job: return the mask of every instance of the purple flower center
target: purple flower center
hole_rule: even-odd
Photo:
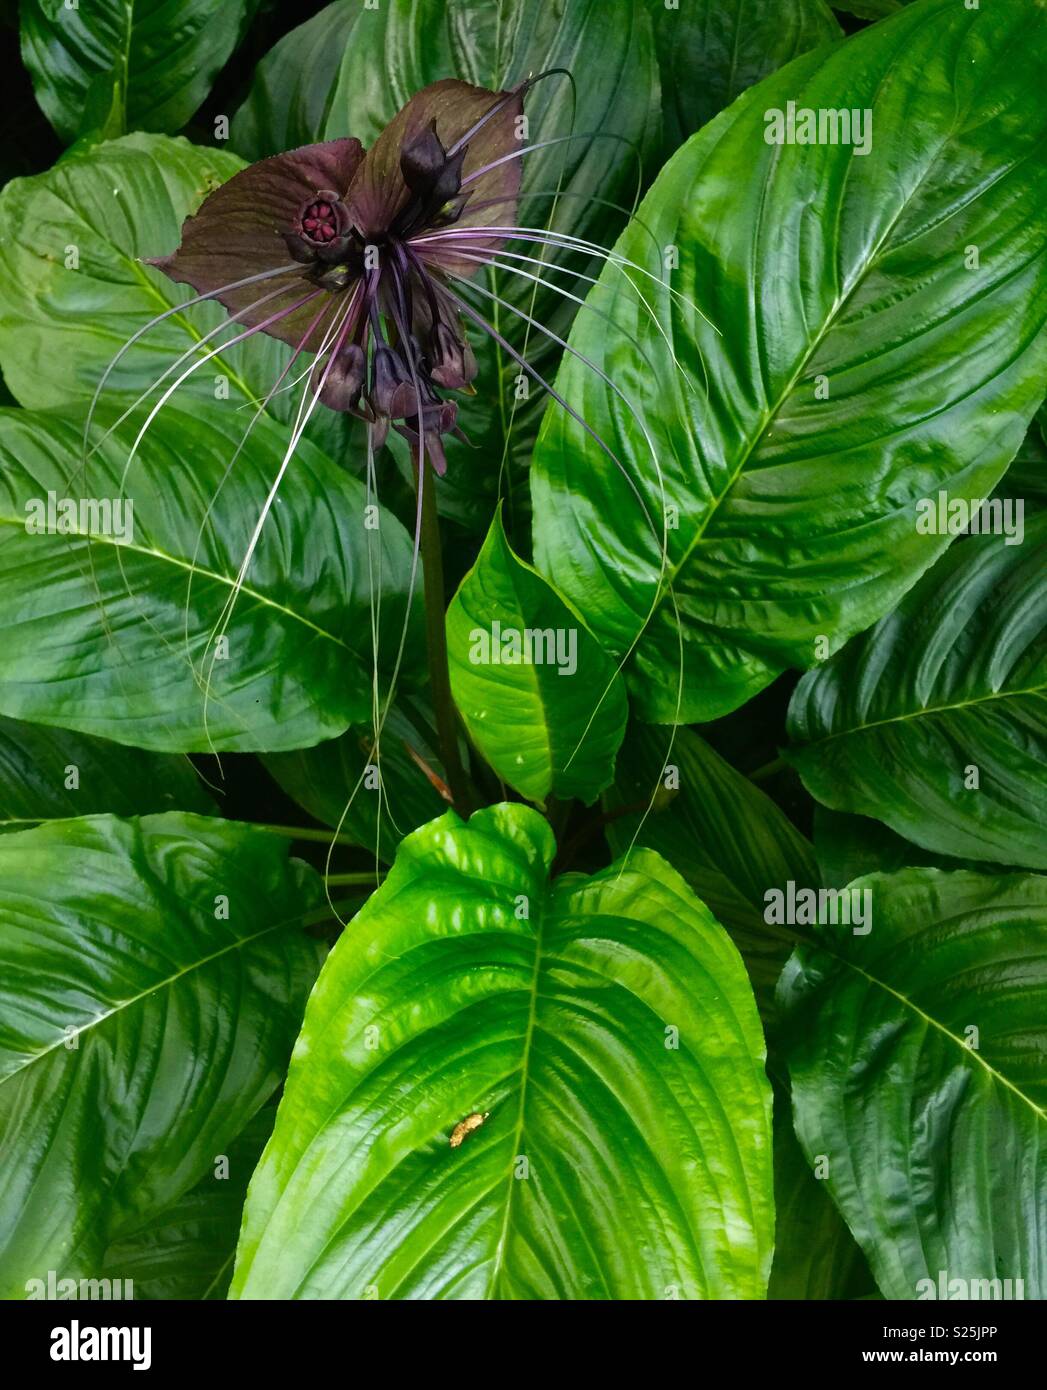
[[[338,234],[335,208],[332,202],[322,197],[306,205],[301,214],[302,235],[307,239],[319,245],[332,241]]]

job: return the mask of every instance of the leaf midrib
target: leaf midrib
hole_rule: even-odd
[[[1028,696],[1047,699],[1047,684],[1023,689],[1005,689],[978,696],[969,700],[906,711],[900,714],[862,724],[857,724],[836,730],[821,737],[795,745],[798,752],[803,752],[809,749],[819,748],[841,737],[854,737],[892,724],[903,723],[927,717],[976,708],[998,699],[1018,699]]]
[[[529,1071],[535,1029],[543,939],[543,926],[549,890],[547,886],[541,896],[535,935],[535,960],[530,989],[529,1011],[520,1066],[520,1091],[517,1117],[514,1129],[502,1224],[495,1250],[486,1298],[492,1300],[503,1271],[514,1195],[517,1182],[511,1170],[518,1154],[523,1131]]]
[[[812,359],[829,333],[835,326],[842,311],[873,270],[885,246],[937,163],[944,149],[953,139],[954,127],[950,126],[925,166],[920,178],[900,204],[895,214],[867,258],[856,268],[851,282],[836,299],[822,326],[803,351],[791,376],[771,407],[763,413],[759,427],[753,433],[722,491],[710,501],[705,517],[676,564],[661,577],[661,594],[668,592],[676,578],[704,538],[706,532],[766,434],[767,429],[778,416],[807,370]],[[897,53],[880,80],[881,85],[898,60]],[[782,146],[776,146],[774,162],[778,163]],[[926,16],[928,21],[938,15]]]
[[[911,999],[880,978],[863,969],[847,956],[843,956],[826,944],[823,938],[817,938],[817,948],[896,1000],[926,1024],[937,1030],[957,1047],[966,1059],[976,1059],[995,1082],[1011,1092],[1030,1108],[1040,1121],[1047,1122],[1047,1110],[1042,1109],[1013,1082],[989,1063],[982,1052],[971,1048],[948,1028],[922,1009]]]
[[[273,932],[287,930],[299,921],[300,917],[296,915],[247,936],[238,938],[210,955],[195,961],[183,969],[165,978],[71,1031],[66,1030],[53,1044],[31,1055],[18,1067],[0,1077],[0,1086],[15,1077],[19,1076],[35,1063],[60,1048],[69,1046],[69,1038],[76,1038],[94,1028],[101,1027],[111,1018],[165,988],[174,987],[175,983],[193,972],[210,964],[231,952],[253,944]]]
[[[201,577],[233,588],[237,584],[233,577],[220,574],[196,564],[192,565],[185,561],[160,550],[127,542],[118,542],[113,538],[93,532],[85,532],[77,530],[60,533],[72,539],[78,538],[88,543],[103,544],[162,561]],[[239,593],[281,613],[341,647],[355,657],[357,653],[343,640],[303,615],[243,583],[239,589]],[[0,513],[0,526],[7,525],[21,530],[25,530],[25,518],[12,518]]]

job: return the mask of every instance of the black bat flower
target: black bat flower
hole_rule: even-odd
[[[317,351],[314,381],[319,400],[332,409],[352,412],[373,423],[375,446],[383,443],[391,424],[417,446],[421,440],[438,473],[446,469],[441,436],[456,429],[457,407],[440,392],[469,389],[477,366],[463,328],[459,301],[448,289],[446,277],[469,278],[506,237],[487,228],[490,208],[498,206],[497,222],[512,225],[520,182],[520,123],[525,85],[498,94],[450,78],[430,85],[411,99],[366,152],[355,137],[298,148],[251,165],[214,192],[184,224],[179,250],[147,262],[227,307],[248,332],[264,331],[303,351]]]

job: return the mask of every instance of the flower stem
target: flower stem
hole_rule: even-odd
[[[252,822],[252,828],[301,842],[318,842],[329,846],[334,843],[360,848],[359,842],[345,835],[340,835],[331,830],[314,827],[300,827],[258,823]]]
[[[748,774],[749,780],[755,783],[759,783],[786,769],[787,765],[783,757],[778,757]]]
[[[455,809],[462,815],[468,815],[473,805],[471,786],[460,757],[456,713],[450,683],[446,635],[443,565],[435,488],[435,475],[430,460],[426,457],[424,477],[419,469],[418,479],[421,490],[420,547],[423,568],[428,660],[430,677],[430,691],[436,722],[440,757]]]

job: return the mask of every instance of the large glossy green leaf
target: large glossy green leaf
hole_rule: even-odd
[[[688,729],[656,729],[633,723],[620,752],[614,785],[604,797],[605,808],[615,816],[606,827],[613,853],[625,854],[635,842],[655,849],[681,873],[730,933],[744,958],[763,1012],[768,1016],[779,974],[798,938],[787,929],[764,921],[767,889],[784,889],[790,880],[799,887],[817,885],[818,874],[811,845],[764,793],[722,759],[711,746]]]
[[[902,6],[913,2],[913,0],[830,0],[834,10],[868,20],[877,20],[895,14]]]
[[[32,408],[85,406],[92,400],[108,365],[127,341],[160,314],[192,297],[190,291],[139,260],[171,251],[178,245],[181,225],[209,193],[244,166],[228,151],[200,148],[183,140],[136,133],[68,156],[46,173],[9,182],[0,195],[0,360],[6,381],[21,405]],[[205,354],[237,332],[236,325],[208,340],[181,364],[178,375],[198,360],[203,364],[178,387],[177,399],[190,399],[201,422],[232,415],[244,431],[252,416],[242,407],[259,402],[288,360],[291,348],[260,333],[203,362]],[[227,316],[224,310],[207,303],[171,316],[144,335],[126,352],[107,379],[103,401],[126,407]],[[319,407],[305,431],[339,458],[348,453],[350,436],[344,418]],[[286,421],[297,413],[301,388],[276,395],[265,413]]]
[[[805,55],[748,91],[683,147],[662,172],[618,249],[656,278],[678,256],[669,291],[630,271],[661,320],[655,326],[620,265],[608,265],[591,302],[617,318],[618,331],[579,315],[572,343],[611,378],[625,402],[587,366],[573,359],[560,371],[559,388],[613,454],[610,458],[563,409],[549,408],[532,471],[536,563],[575,604],[607,647],[622,655],[637,641],[631,674],[644,718],[708,720],[741,705],[786,666],[806,667],[890,610],[950,539],[916,532],[917,503],[941,487],[957,497],[987,496],[1017,449],[1047,373],[1047,206],[1041,194],[1047,163],[1047,110],[1037,98],[1047,54],[1047,29],[1033,0],[971,11],[951,0],[925,1],[829,50]],[[785,113],[790,100],[807,109],[871,111],[871,146],[864,156],[847,144],[769,144],[767,113]],[[629,333],[639,334],[649,361],[641,361]],[[712,318],[719,335],[690,306],[694,301]]]
[[[790,707],[789,724],[793,745],[787,753],[813,795],[834,809],[875,817],[924,848],[954,857],[1038,868],[1047,867],[1047,776],[1047,515],[1039,514],[1025,524],[1024,543],[1011,545],[998,535],[959,540],[891,615],[799,682]]]
[[[257,8],[258,0],[180,0],[174,10],[167,0],[84,0],[83,4],[69,4],[64,0],[21,0],[21,55],[32,77],[38,101],[59,134],[68,142],[82,129],[83,114],[95,94],[114,93],[122,130],[175,131],[185,124],[206,97],[214,79],[227,60]]]
[[[452,812],[405,839],[389,879],[340,939],[311,999],[270,1144],[250,1187],[233,1288],[235,1297],[542,1299],[761,1297],[771,1246],[770,1096],[756,1011],[741,962],[722,929],[666,863],[648,850],[589,879],[574,875],[547,882],[555,843],[546,822],[528,807],[505,805],[478,812],[466,825]],[[458,1148],[448,1144],[459,1122],[472,1114],[488,1117]]]
[[[937,855],[906,840],[880,822],[867,817],[832,811],[818,804],[814,810],[813,840],[823,885],[834,888],[843,888],[853,880],[871,873],[890,872],[909,867],[932,867],[950,871],[962,868],[984,868],[993,873],[996,866],[977,864],[942,855]]]
[[[260,420],[220,493],[218,488],[244,428],[232,411],[206,421],[172,403],[152,428],[124,487],[122,478],[133,431],[125,424],[81,471],[80,426],[57,414],[10,410],[0,413],[0,611],[6,638],[0,680],[0,713],[166,751],[279,749],[315,743],[370,715],[372,693],[371,584],[381,601],[382,657],[386,671],[395,659],[409,583],[411,540],[393,516],[382,512],[379,530],[367,530],[365,488],[304,440],[288,469],[223,635],[221,619],[286,445],[281,427]],[[131,536],[38,534],[27,529],[29,503],[85,496],[132,501]],[[419,651],[413,623],[406,648],[405,675]],[[207,505],[218,497],[201,539]]]
[[[149,752],[62,730],[0,717],[0,831],[19,829],[47,820],[107,812],[124,816],[172,810],[214,813],[215,807],[188,759]]]
[[[1036,419],[1027,432],[1022,444],[996,489],[993,495],[1022,501],[1025,513],[1047,509],[1047,443],[1044,432],[1044,407],[1041,407]]]
[[[1047,877],[912,869],[858,879],[853,887],[872,893],[872,930],[862,937],[845,927],[822,929],[823,946],[800,949],[784,975],[779,996],[791,1026],[789,1060],[797,1133],[810,1161],[826,1157],[830,1191],[872,1264],[880,1288],[886,1298],[912,1299],[939,1289],[939,1278],[964,1281],[967,1290],[945,1296],[992,1298],[992,1292],[970,1291],[974,1280],[1023,1280],[1025,1299],[1046,1297],[1047,1229],[1042,1195],[1047,1177],[1047,1084],[1043,1063],[1047,1042]]]
[[[530,144],[558,141],[525,157],[519,223],[609,243],[656,165],[660,122],[658,77],[649,13],[633,0],[573,0],[567,5],[550,5],[544,0],[503,0],[479,5],[473,0],[388,0],[371,10],[354,0],[338,0],[282,40],[260,66],[254,86],[233,124],[233,143],[246,157],[257,158],[300,143],[352,134],[368,144],[415,90],[450,73],[492,89],[504,88],[549,69],[568,68],[574,81],[552,75],[527,94]],[[542,388],[478,330],[472,331],[479,350],[478,396],[463,401],[460,418],[474,449],[448,440],[450,468],[438,487],[441,509],[483,535],[497,497],[505,495],[511,509],[529,506],[521,471],[527,465],[545,398]],[[560,344],[516,316],[519,310],[564,339],[575,311],[589,284],[568,274],[501,256],[510,272],[495,273],[471,296],[475,307],[547,382],[553,380]],[[512,251],[593,275],[595,265],[587,257],[521,242]],[[510,209],[491,208],[492,221],[504,223]],[[530,393],[518,400],[520,377]],[[541,287],[528,277],[536,274],[549,283]]]
[[[816,1301],[850,1299],[870,1290],[872,1281],[861,1251],[829,1196],[825,1181],[816,1177],[794,1134],[788,1093],[776,1089],[774,1104],[775,1249],[767,1295],[769,1299]]]
[[[446,810],[446,802],[426,774],[426,768],[442,780],[444,772],[437,752],[431,714],[423,713],[414,697],[400,697],[388,713],[376,747],[373,724],[354,725],[339,738],[312,748],[267,755],[261,760],[283,790],[316,818],[390,864],[402,837]]]
[[[478,560],[460,586],[447,612],[448,655],[453,696],[472,740],[500,778],[529,799],[542,803],[551,794],[565,800],[577,797],[590,804],[614,777],[615,757],[626,727],[627,707],[624,681],[581,619],[546,580],[511,551],[498,512]]]
[[[29,1279],[99,1276],[106,1247],[134,1231],[196,1184],[279,1083],[320,956],[297,923],[320,896],[318,879],[304,864],[289,860],[281,841],[241,825],[178,813],[127,821],[106,816],[59,822],[0,838],[0,1127],[5,1141],[0,1179],[0,1263],[3,1297],[24,1297]]]
[[[132,1282],[134,1300],[224,1300],[230,1282],[248,1182],[271,1132],[276,1110],[271,1103],[252,1117],[241,1133],[227,1146],[228,1152],[215,1155],[213,1163],[195,1186],[164,1209],[151,1213],[141,1224],[115,1241],[106,1251],[100,1277]]]
[[[661,76],[666,149],[673,150],[745,90],[798,55],[842,37],[842,30],[824,0],[694,0],[671,9],[661,0],[650,0]]]

